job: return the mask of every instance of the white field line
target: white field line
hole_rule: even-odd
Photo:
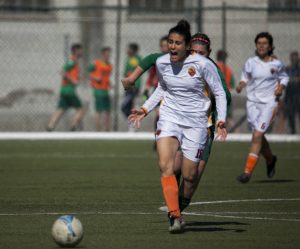
[[[242,219],[253,220],[262,220],[279,221],[300,222],[300,219],[279,218],[275,218],[251,216],[224,215],[227,214],[240,214],[275,215],[273,214],[280,215],[295,215],[300,214],[300,212],[242,212],[238,212],[224,211],[222,212],[183,212],[184,215],[191,216],[203,216],[207,217],[228,218]],[[95,211],[97,212],[44,212],[22,213],[0,213],[0,217],[3,216],[41,216],[52,215],[54,216],[63,215],[67,213],[70,213],[74,215],[166,215],[161,212],[109,212]],[[258,202],[291,201],[300,201],[300,198],[290,198],[286,199],[276,198],[271,199],[259,199],[237,200],[227,200],[213,201],[199,202],[191,203],[191,205],[221,204],[226,203],[254,202]],[[159,210],[164,211],[165,207],[159,207]]]
[[[183,212],[184,215],[189,216],[202,216],[207,217],[228,218],[242,219],[253,220],[264,220],[279,221],[300,222],[300,219],[275,218],[263,217],[256,217],[258,216],[252,217],[247,216],[225,215],[221,215],[220,212],[212,213],[214,212],[208,213],[204,213],[206,212],[201,213],[189,212]],[[79,215],[165,215],[164,213],[158,212],[68,212],[68,214]],[[55,216],[64,215],[67,213],[65,212],[48,212],[42,213],[36,212],[38,213],[0,213],[0,217],[3,216],[8,216],[6,217],[13,216]]]
[[[154,136],[153,132],[137,132],[133,133],[127,132],[74,132],[21,132],[0,132],[0,140],[154,140]],[[268,140],[274,142],[300,142],[300,135],[286,135],[266,134]],[[251,140],[251,134],[229,134],[227,140],[227,141],[231,141],[248,142]]]
[[[231,203],[249,202],[268,202],[285,201],[300,201],[300,198],[292,198],[284,199],[280,198],[266,199],[262,199],[258,198],[260,199],[253,199],[235,200],[222,200],[214,201],[210,201],[194,202],[189,204],[192,205],[201,205],[214,204]]]
[[[204,216],[209,217],[226,218],[244,219],[251,220],[262,220],[279,221],[283,221],[296,222],[300,222],[300,219],[294,219],[278,218],[260,217],[239,216],[233,215],[222,215],[218,214],[196,213],[183,213],[183,214],[195,216]]]

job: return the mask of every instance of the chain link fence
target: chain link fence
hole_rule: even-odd
[[[112,111],[112,130],[123,131],[128,130],[126,118],[120,112],[120,107],[124,93],[120,81],[123,76],[127,45],[131,42],[137,42],[141,48],[139,53],[142,57],[150,53],[159,51],[158,42],[179,19],[186,18],[191,22],[193,32],[202,31],[210,36],[212,44],[212,52],[211,57],[215,59],[217,49],[224,49],[228,52],[227,64],[232,68],[235,79],[239,79],[241,70],[246,59],[254,54],[254,36],[261,31],[270,31],[275,38],[275,55],[288,66],[290,51],[300,51],[300,31],[299,27],[300,15],[299,8],[289,9],[272,9],[262,6],[254,6],[242,7],[222,5],[210,7],[205,5],[187,6],[184,10],[173,8],[149,9],[145,7],[133,7],[129,4],[105,6],[93,5],[82,5],[78,4],[71,6],[60,6],[51,5],[46,7],[18,6],[5,5],[0,6],[0,58],[1,62],[0,73],[1,77],[0,86],[0,131],[44,131],[51,115],[56,110],[60,89],[62,68],[69,54],[71,44],[77,42],[83,43],[84,55],[80,63],[81,73],[81,83],[77,91],[86,109],[85,115],[80,128],[85,131],[91,131],[95,130],[94,118],[95,114],[93,96],[86,70],[88,64],[100,55],[101,48],[109,45],[112,49],[112,58],[113,72],[111,78],[112,88],[110,93],[113,106]],[[242,120],[245,113],[245,95],[237,96],[233,91],[233,124]],[[71,109],[63,118],[57,127],[58,131],[69,130],[70,120],[73,114]],[[149,122],[145,122],[143,130],[151,131],[154,127],[150,117]],[[242,121],[240,127],[236,129],[240,132],[248,132],[247,123]],[[141,97],[137,97],[135,105],[140,105],[143,101]],[[285,132],[287,128],[273,128],[277,130]],[[144,74],[143,83],[148,75]],[[133,4],[135,0],[127,2]]]

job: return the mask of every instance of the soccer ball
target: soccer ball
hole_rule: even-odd
[[[59,246],[64,247],[74,247],[79,244],[83,237],[83,228],[81,223],[79,219],[72,215],[65,215],[58,218],[53,225],[52,230],[52,236],[54,240]]]

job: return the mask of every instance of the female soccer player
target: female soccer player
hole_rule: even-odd
[[[273,154],[266,138],[265,133],[273,120],[278,106],[278,99],[282,94],[284,89],[287,85],[289,80],[288,76],[282,63],[273,56],[273,38],[269,32],[261,32],[255,37],[256,51],[256,56],[249,58],[246,62],[241,76],[241,80],[235,90],[239,93],[246,87],[247,93],[247,102],[246,106],[247,110],[247,117],[252,129],[252,137],[251,148],[246,161],[244,171],[237,179],[240,183],[246,183],[250,180],[259,157],[260,152],[264,156],[267,166],[267,176],[270,178],[274,176],[275,172],[275,166],[277,159]]]
[[[196,177],[190,182],[183,181],[180,187],[179,202],[180,211],[182,211],[188,206],[195,191],[199,183],[204,170],[209,158],[212,145],[214,138],[215,125],[216,113],[216,109],[215,102],[213,96],[209,96],[212,100],[211,113],[208,119],[208,136],[203,155],[199,163],[198,168],[196,172]],[[222,82],[222,85],[226,94],[227,104],[227,108],[230,104],[231,100],[231,95],[228,88],[222,71],[218,68],[216,64],[209,56],[211,52],[210,41],[209,37],[205,34],[201,33],[196,33],[191,40],[191,48],[190,52],[199,54],[206,57],[212,61],[215,65],[217,69]],[[133,84],[137,77],[139,77],[142,73],[150,68],[155,63],[157,59],[164,54],[155,53],[157,54],[151,54],[147,56],[142,60],[140,64],[135,70],[132,75],[128,78],[123,79],[122,82],[126,83]],[[177,153],[174,165],[174,172],[176,176],[179,186],[180,182],[182,159],[182,154],[180,150]],[[162,96],[157,96],[156,92],[149,98],[154,98],[158,101],[164,97]]]
[[[168,40],[169,54],[162,56],[157,60],[156,65],[158,75],[160,83],[157,88],[158,96],[162,96],[159,91],[163,91],[164,101],[160,108],[160,117],[156,134],[157,146],[161,176],[161,182],[164,196],[169,212],[170,225],[169,232],[174,233],[182,231],[181,218],[181,214],[178,201],[178,187],[174,171],[174,162],[177,151],[180,145],[183,153],[182,174],[184,181],[191,181],[195,178],[197,167],[203,152],[207,137],[207,124],[208,120],[207,113],[210,106],[210,101],[208,97],[204,95],[205,84],[207,83],[215,97],[218,114],[218,119],[217,124],[219,136],[225,139],[227,134],[225,126],[226,112],[226,99],[224,90],[216,69],[212,62],[204,57],[197,55],[189,55],[188,51],[191,38],[189,23],[183,20],[174,27],[169,30]],[[128,120],[139,128],[141,120],[156,106],[149,100],[138,110],[133,110]]]

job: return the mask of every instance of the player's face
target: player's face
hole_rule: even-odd
[[[258,56],[262,58],[267,56],[270,50],[272,49],[267,38],[266,38],[263,37],[258,39],[256,45],[256,49]]]
[[[83,49],[79,48],[76,50],[75,51],[75,55],[77,58],[81,58],[83,55]]]
[[[105,61],[109,61],[110,60],[111,52],[108,50],[106,50],[102,52],[102,56]]]
[[[188,49],[184,39],[184,36],[181,35],[176,33],[171,33],[168,38],[168,48],[170,55],[170,60],[173,62],[178,62],[183,61],[186,57],[187,48]]]
[[[165,54],[169,52],[168,47],[168,41],[166,40],[162,40],[160,43],[160,51]]]
[[[207,46],[195,43],[192,43],[191,46],[191,54],[192,54],[196,53],[201,55],[205,57],[208,57],[210,52],[207,48]]]

